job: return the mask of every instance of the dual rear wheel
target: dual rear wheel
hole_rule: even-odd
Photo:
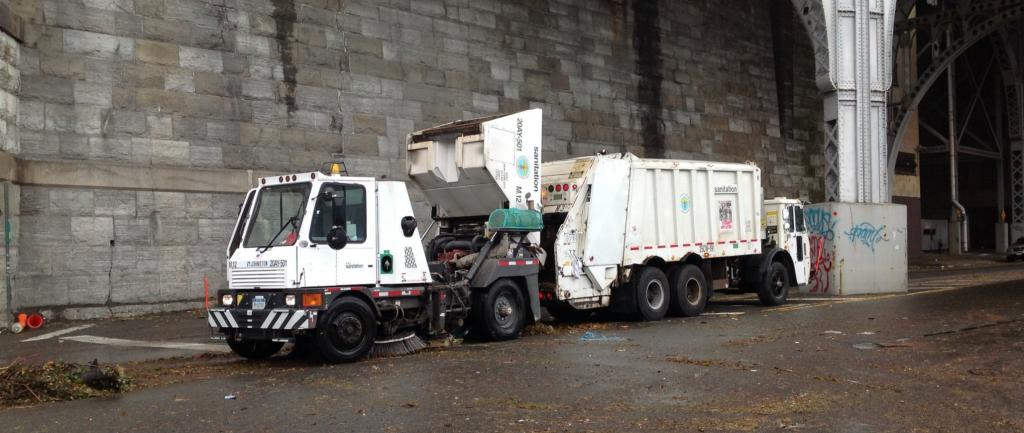
[[[648,266],[637,269],[632,279],[632,285],[638,314],[642,320],[649,321],[661,320],[669,312],[676,316],[689,317],[696,316],[702,313],[706,305],[710,293],[708,285],[703,273],[697,266],[686,264],[674,268],[667,277],[659,268]]]

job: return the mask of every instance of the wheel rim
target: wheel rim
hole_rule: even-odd
[[[649,307],[654,310],[660,309],[664,302],[665,297],[664,288],[660,281],[656,280],[652,280],[648,284],[645,291],[645,296]]]
[[[695,279],[691,278],[686,282],[685,289],[685,298],[688,304],[692,305],[696,305],[700,302],[702,295],[702,290],[699,282]]]
[[[366,336],[366,331],[362,320],[354,313],[346,311],[339,314],[332,322],[332,331],[330,335],[332,344],[337,348],[342,351],[354,349],[362,343]]]
[[[781,271],[778,271],[773,272],[771,282],[772,294],[777,297],[781,297],[783,293],[785,286],[785,278]]]
[[[510,294],[506,292],[503,292],[496,297],[493,306],[493,314],[495,321],[500,328],[507,329],[513,327],[518,319],[518,310]]]

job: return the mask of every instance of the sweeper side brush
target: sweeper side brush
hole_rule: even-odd
[[[414,353],[427,347],[426,343],[419,337],[412,331],[400,334],[376,341],[369,353],[368,357],[393,357],[406,355]]]

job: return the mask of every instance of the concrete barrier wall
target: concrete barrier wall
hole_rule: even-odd
[[[123,306],[193,300],[202,293],[201,276],[208,275],[214,290],[225,286],[223,248],[249,170],[293,172],[313,169],[336,154],[344,154],[352,174],[404,180],[405,135],[416,129],[462,118],[540,107],[545,110],[543,157],[548,160],[604,151],[737,162],[756,161],[762,166],[768,196],[781,195],[818,199],[822,196],[821,99],[814,84],[814,60],[810,45],[796,18],[776,24],[792,26],[791,64],[776,68],[768,3],[742,0],[637,2],[572,0],[514,2],[487,0],[227,0],[169,0],[99,1],[31,0],[12,2],[11,8],[24,22],[24,38],[20,45],[19,140],[3,147],[27,164],[21,184],[15,288],[17,307],[56,309],[75,308],[67,316],[95,315]],[[426,221],[430,206],[413,190],[417,215]],[[777,86],[776,70],[793,73]],[[221,170],[223,177],[207,177],[199,170]],[[152,179],[140,176],[140,170],[152,170]],[[788,119],[780,123],[780,105]]]
[[[907,290],[908,279],[907,244],[908,236],[906,206],[894,204],[879,205],[842,203],[824,203],[809,206],[806,210],[806,221],[810,230],[812,269],[811,283],[800,289],[807,293],[838,296],[877,293],[902,292]]]

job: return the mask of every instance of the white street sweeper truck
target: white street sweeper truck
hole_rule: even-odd
[[[408,174],[434,205],[437,233],[424,248],[405,183],[347,176],[343,162],[326,164],[325,170],[263,178],[245,199],[227,251],[228,289],[218,292],[218,306],[209,310],[208,323],[222,334],[234,352],[248,358],[269,358],[287,341],[317,351],[328,362],[353,361],[370,353],[403,354],[424,347],[421,338],[472,330],[483,337],[498,340],[516,338],[527,323],[541,318],[537,276],[544,256],[538,245],[541,226],[540,180],[541,110],[532,110],[508,116],[456,122],[413,133],[408,140]]]
[[[271,357],[286,341],[315,351],[331,362],[351,361],[369,354],[405,354],[423,347],[422,339],[469,331],[493,340],[515,339],[526,324],[540,319],[542,303],[557,314],[607,307],[657,321],[670,309],[683,316],[701,313],[713,286],[753,289],[767,305],[785,302],[789,284],[807,282],[807,242],[799,200],[777,199],[761,205],[760,171],[752,165],[646,160],[629,155],[603,155],[546,164],[541,170],[541,110],[530,110],[510,115],[455,122],[412,133],[408,139],[408,174],[432,206],[431,238],[423,245],[405,183],[346,176],[343,162],[327,164],[323,171],[264,178],[246,196],[227,251],[229,289],[218,292],[218,306],[210,310],[208,320],[236,353],[249,358]]]

